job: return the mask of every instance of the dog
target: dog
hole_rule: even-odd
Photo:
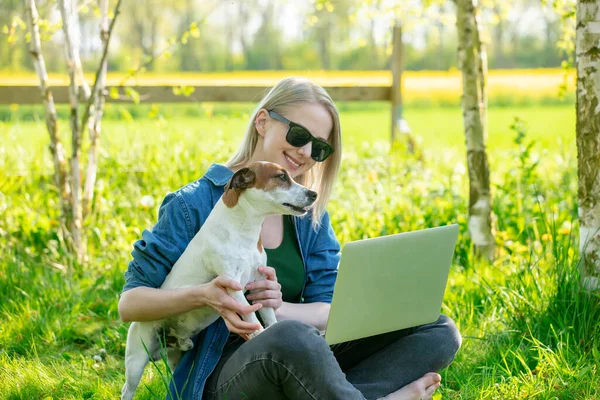
[[[184,288],[207,283],[221,275],[239,282],[244,288],[248,282],[265,279],[264,275],[258,272],[258,267],[266,264],[267,258],[260,241],[260,232],[265,217],[269,215],[285,215],[304,216],[317,199],[317,193],[295,182],[284,168],[275,163],[255,162],[235,173],[225,187],[225,191],[198,232],[175,264],[160,289]],[[219,314],[208,305],[186,313],[159,321],[133,322],[129,328],[125,355],[126,381],[122,391],[121,400],[132,399],[149,359],[160,360],[162,351],[159,339],[165,337],[168,366],[174,371],[184,351],[190,350],[193,346],[192,338],[219,318]],[[264,306],[258,311],[266,328],[277,322],[273,308]],[[249,304],[242,291],[229,290],[228,294],[244,306]],[[260,324],[257,316],[253,313],[241,316],[243,320],[251,323]],[[253,339],[262,329],[251,333],[246,339]]]

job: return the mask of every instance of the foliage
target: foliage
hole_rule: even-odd
[[[147,65],[149,71],[212,71],[292,69],[372,70],[388,68],[391,51],[391,29],[395,17],[401,16],[405,32],[405,66],[408,70],[433,69],[445,70],[456,66],[456,36],[453,19],[455,14],[453,3],[428,0],[421,2],[369,0],[350,0],[287,2],[248,0],[241,2],[201,2],[197,0],[173,1],[165,4],[150,0],[140,0],[125,6],[117,35],[119,43],[111,48],[109,70],[126,72],[131,66],[145,64],[177,37],[177,48],[169,51],[172,57],[163,57]],[[572,18],[565,17],[573,0],[546,0],[552,7],[525,0],[513,0],[496,9],[485,2],[490,10],[484,15],[488,32],[490,68],[559,67],[569,42],[567,33]],[[0,5],[0,69],[13,72],[32,68],[27,51],[25,30],[21,20],[22,4],[15,0],[4,0]],[[51,39],[44,42],[48,70],[56,72],[64,71],[61,37],[54,33],[61,28],[51,18],[52,1],[39,1],[40,15],[45,18],[42,35]],[[95,64],[95,58],[85,55],[100,44],[95,29],[98,12],[96,6],[86,3],[79,8],[82,27],[82,55],[85,69]],[[523,19],[514,15],[529,15],[544,28],[534,30],[522,30]],[[202,21],[207,14],[209,18],[190,31],[192,21]],[[220,7],[213,12],[210,8],[220,3]],[[303,58],[302,53],[312,57]]]

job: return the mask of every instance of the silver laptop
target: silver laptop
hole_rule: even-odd
[[[444,226],[346,243],[343,248],[326,331],[321,331],[329,345],[420,325],[436,321],[439,317],[450,268],[458,235],[458,224]]]

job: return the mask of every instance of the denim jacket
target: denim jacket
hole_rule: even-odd
[[[142,234],[142,240],[135,242],[131,260],[125,275],[126,282],[123,291],[142,286],[157,288],[161,286],[167,275],[194,236],[198,232],[214,206],[223,194],[225,185],[234,173],[224,165],[212,164],[203,177],[166,196],[159,210],[158,221],[151,231],[145,229]],[[305,277],[300,300],[305,303],[320,302],[331,303],[340,255],[340,247],[333,230],[327,212],[321,218],[321,226],[316,232],[312,226],[312,213],[302,218],[294,217],[294,223],[301,254],[305,269]],[[194,338],[194,348],[184,354],[174,373],[174,381],[170,388],[175,399],[179,398],[174,392],[174,385],[181,399],[201,399],[206,380],[217,365],[228,337],[229,332],[222,318],[218,320],[202,331]]]

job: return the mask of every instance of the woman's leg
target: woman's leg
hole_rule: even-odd
[[[298,321],[288,320],[275,324],[253,339],[224,355],[221,361],[207,382],[203,399],[224,399],[232,400],[241,399],[341,399],[348,400],[364,398],[360,391],[347,381],[332,351],[324,339],[320,336],[316,328]]]
[[[334,353],[346,375],[347,380],[353,384],[368,399],[375,399],[386,396],[395,391],[422,377],[429,372],[436,372],[448,366],[454,358],[461,344],[461,336],[453,321],[445,315],[441,315],[439,319],[433,323],[376,336],[333,346]]]

